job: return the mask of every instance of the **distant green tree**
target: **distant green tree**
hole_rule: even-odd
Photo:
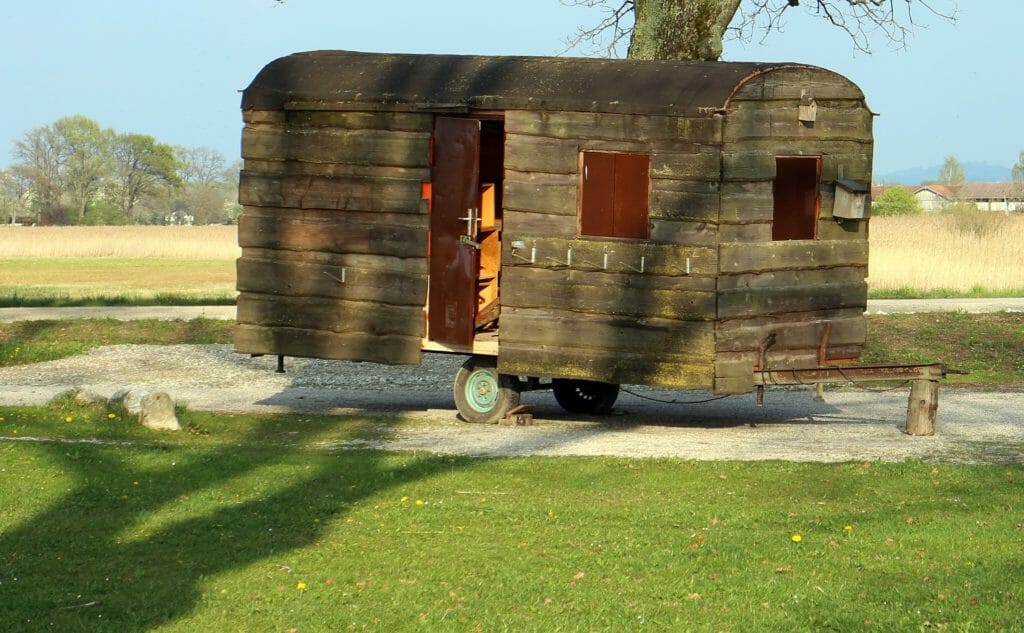
[[[65,190],[63,175],[69,156],[69,149],[63,136],[54,126],[48,125],[32,129],[14,144],[13,156],[18,160],[11,169],[29,181],[29,201],[33,213],[43,224],[64,224],[66,220],[66,213],[60,201]]]
[[[179,147],[175,149],[180,166],[180,175],[183,182],[204,185],[210,185],[219,183],[226,168],[226,160],[223,155],[215,150],[205,147],[196,147],[192,148]]]
[[[213,149],[174,147],[157,141],[151,136],[104,129],[96,121],[81,115],[72,115],[27,132],[15,145],[13,153],[16,162],[0,174],[0,222],[29,217],[44,224],[88,224],[161,223],[186,217],[197,223],[215,223],[232,222],[240,212],[237,204],[238,164],[229,165],[223,155]]]
[[[0,210],[2,210],[2,222],[7,223],[14,223],[28,214],[30,181],[16,170],[0,170]]]
[[[920,215],[923,211],[921,204],[910,190],[902,187],[892,187],[883,192],[872,204],[872,214],[879,216],[912,215]]]
[[[114,225],[124,225],[128,223],[121,209],[108,199],[102,197],[91,203],[90,202],[88,214],[85,216],[83,224],[91,226]]]
[[[213,149],[202,147],[191,148],[177,147],[176,154],[178,159],[182,186],[176,190],[163,221],[174,223],[215,224],[230,222],[234,216],[234,204],[237,199],[238,167],[233,165],[229,167],[223,155]]]
[[[965,169],[958,159],[955,156],[951,155],[946,157],[943,165],[940,169],[938,176],[939,183],[943,185],[958,187],[964,185],[967,181]]]
[[[150,135],[128,133],[115,135],[112,144],[113,176],[108,185],[110,198],[120,209],[131,224],[137,222],[136,207],[143,197],[157,195],[167,188],[177,187],[182,183],[179,175],[180,165],[172,146],[158,142]]]
[[[29,199],[35,213],[44,224],[82,223],[89,204],[97,198],[104,180],[110,174],[109,145],[110,131],[104,130],[94,120],[78,115],[61,118],[52,124],[33,129],[15,144],[14,156],[19,160],[11,169],[28,180],[30,189]]]
[[[96,121],[80,115],[63,118],[54,123],[53,127],[62,138],[67,151],[67,156],[61,175],[62,185],[70,204],[73,215],[72,221],[77,224],[85,223],[85,216],[90,204],[94,202],[101,190],[103,182],[111,174],[111,149],[110,145],[113,132],[102,128]]]

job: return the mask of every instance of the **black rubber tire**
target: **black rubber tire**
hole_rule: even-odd
[[[496,369],[496,358],[489,356],[471,356],[457,372],[453,389],[456,407],[463,420],[474,423],[492,424],[498,422],[513,408],[519,405],[520,391],[518,377],[498,373]]]
[[[619,392],[619,385],[615,384],[573,379],[552,379],[552,387],[555,398],[560,406],[569,413],[578,413],[598,415],[605,415],[611,412]]]

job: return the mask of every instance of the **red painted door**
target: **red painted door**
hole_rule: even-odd
[[[431,341],[461,345],[472,345],[476,303],[476,273],[478,252],[472,242],[476,234],[479,205],[480,120],[439,117],[435,121],[433,145],[432,184],[428,312],[428,336]]]

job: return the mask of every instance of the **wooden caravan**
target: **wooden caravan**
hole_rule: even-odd
[[[517,402],[519,391],[552,382],[558,401],[570,410],[600,412],[611,407],[620,383],[737,394],[753,390],[757,370],[817,368],[831,361],[858,359],[865,340],[868,199],[872,157],[872,116],[858,87],[836,73],[806,65],[427,55],[390,55],[323,50],[289,56],[267,65],[244,92],[239,237],[237,351],[415,365],[424,350],[471,355],[456,381],[456,402],[467,420],[495,420]]]

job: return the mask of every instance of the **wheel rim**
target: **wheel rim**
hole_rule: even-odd
[[[591,388],[584,388],[580,386],[576,386],[574,389],[574,393],[579,400],[586,402],[591,402],[595,400],[597,396],[596,392]]]
[[[494,408],[498,398],[499,388],[496,376],[486,371],[475,371],[470,375],[465,387],[466,401],[473,410],[482,413],[487,413]]]

